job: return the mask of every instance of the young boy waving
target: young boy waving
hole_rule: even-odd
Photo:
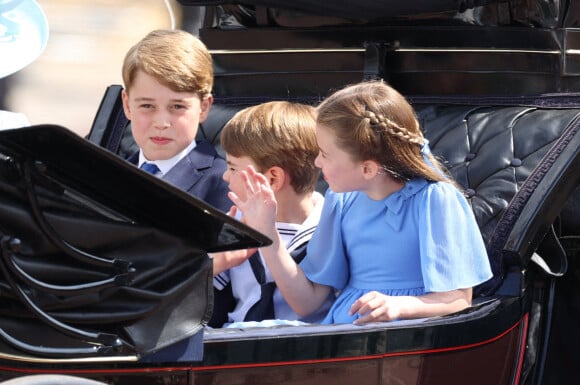
[[[240,111],[227,123],[221,134],[221,144],[226,153],[227,169],[223,176],[231,191],[243,200],[244,185],[239,173],[251,165],[265,175],[277,199],[276,228],[288,251],[297,263],[304,257],[307,245],[318,223],[324,198],[314,189],[320,173],[313,163],[318,153],[315,131],[315,110],[312,106],[282,101],[275,101],[253,106]],[[222,291],[230,284],[236,306],[227,313],[227,322],[260,321],[272,319],[312,322],[316,322],[323,318],[332,301],[331,295],[320,310],[305,318],[299,317],[288,305],[276,287],[272,277],[259,252],[252,250],[237,260],[238,252],[214,254],[214,287]],[[247,254],[254,254],[247,260]]]

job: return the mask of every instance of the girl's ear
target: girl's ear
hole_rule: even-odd
[[[274,192],[279,191],[284,185],[287,181],[287,175],[282,168],[277,166],[273,166],[268,169],[264,174],[268,180],[271,187]]]
[[[382,166],[377,162],[373,160],[367,160],[362,163],[363,177],[367,179],[373,179],[374,177],[382,172]]]

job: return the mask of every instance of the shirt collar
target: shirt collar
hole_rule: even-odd
[[[168,172],[182,159],[193,150],[196,146],[196,141],[194,140],[182,151],[171,158],[163,160],[159,160],[151,161],[147,160],[144,155],[142,150],[139,151],[139,157],[138,166],[141,167],[143,163],[147,162],[156,164],[160,171],[162,176]]]

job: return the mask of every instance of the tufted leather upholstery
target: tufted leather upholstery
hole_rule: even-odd
[[[433,153],[443,161],[452,175],[465,189],[465,194],[471,204],[484,238],[488,241],[501,215],[524,181],[538,164],[551,146],[568,126],[580,113],[580,109],[544,109],[529,107],[484,107],[462,106],[429,106],[416,108],[425,134],[429,140]]]
[[[433,154],[442,160],[454,178],[465,190],[465,194],[472,208],[487,246],[494,274],[494,278],[477,289],[476,294],[492,294],[501,283],[505,270],[509,269],[508,263],[519,265],[521,261],[505,261],[503,251],[506,235],[498,224],[504,219],[504,214],[534,169],[541,164],[542,160],[548,151],[570,125],[578,125],[576,121],[580,115],[580,108],[561,109],[518,106],[438,106],[415,106],[425,136],[429,139]],[[517,207],[518,212],[523,208]]]

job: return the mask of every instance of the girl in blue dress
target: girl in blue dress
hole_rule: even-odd
[[[243,202],[234,193],[229,196],[243,213],[247,224],[273,239],[273,244],[261,250],[279,289],[295,312],[303,317],[317,310],[333,289],[339,294],[323,323],[363,323],[438,316],[459,311],[471,305],[472,287],[489,279],[492,275],[483,240],[470,207],[461,192],[429,151],[427,141],[422,135],[414,110],[402,95],[382,81],[370,81],[349,86],[331,95],[317,107],[317,139],[320,150],[315,162],[329,185],[319,226],[309,244],[306,257],[298,266],[288,254],[276,231],[275,223],[277,203],[265,177],[250,167],[244,173],[246,198]]]

